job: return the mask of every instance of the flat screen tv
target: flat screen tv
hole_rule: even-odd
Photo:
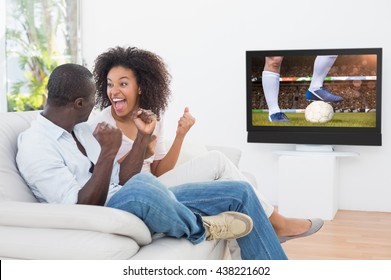
[[[351,145],[382,146],[381,123],[382,48],[362,48],[360,49],[314,49],[292,50],[256,50],[246,51],[247,122],[248,142],[259,143],[280,143],[330,145]],[[314,109],[316,118],[306,118],[306,107],[315,102],[321,106]],[[318,114],[325,115],[327,119],[318,119]]]

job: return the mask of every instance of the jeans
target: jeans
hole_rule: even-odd
[[[206,232],[201,216],[205,215],[209,216],[218,214],[227,211],[236,211],[246,214],[252,218],[254,223],[253,230],[247,236],[237,239],[241,252],[241,259],[286,259],[287,258],[271,225],[261,205],[249,183],[242,181],[218,181],[191,183],[180,185],[169,189],[161,183],[152,175],[148,173],[141,173],[131,178],[108,202],[106,206],[123,210],[133,214],[143,220],[152,233],[163,233],[169,236],[179,238],[187,238],[192,244],[197,244],[205,240]]]

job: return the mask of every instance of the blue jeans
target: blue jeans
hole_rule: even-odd
[[[179,238],[186,238],[195,245],[205,240],[206,231],[201,216],[209,216],[218,214],[227,211],[234,211],[246,214],[252,218],[254,223],[253,230],[247,236],[237,239],[241,252],[242,259],[263,259],[267,260],[274,259],[287,259],[276,235],[253,189],[247,182],[239,181],[215,181],[184,184],[170,189],[163,185],[152,175],[148,173],[141,173],[131,178],[108,202],[106,206],[123,210],[133,214],[143,220],[152,233],[163,233],[169,236]]]

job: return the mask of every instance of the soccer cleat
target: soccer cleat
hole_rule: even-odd
[[[313,91],[307,90],[306,93],[306,99],[309,101],[318,101],[331,102],[336,103],[334,102],[339,102],[343,101],[343,98],[339,96],[332,94],[331,92],[324,88],[320,88],[320,89]]]
[[[269,121],[272,122],[289,122],[289,120],[287,116],[283,113],[281,112],[277,112],[279,113],[275,113],[269,116]]]
[[[232,239],[236,239],[245,236],[250,233],[253,227],[253,222],[251,218],[243,213],[235,212],[227,211],[229,212],[223,212],[217,215],[213,216],[206,216],[202,217],[203,221],[206,231],[206,240]]]

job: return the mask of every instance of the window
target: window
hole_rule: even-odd
[[[2,87],[0,93],[1,111],[21,111],[42,109],[46,101],[46,88],[48,77],[53,69],[60,64],[71,62],[76,63],[81,63],[79,11],[79,1],[69,0],[0,0],[0,10],[5,12],[5,23],[0,23],[0,33],[1,37],[0,56],[5,56],[5,65],[1,66],[6,74],[0,80]]]

